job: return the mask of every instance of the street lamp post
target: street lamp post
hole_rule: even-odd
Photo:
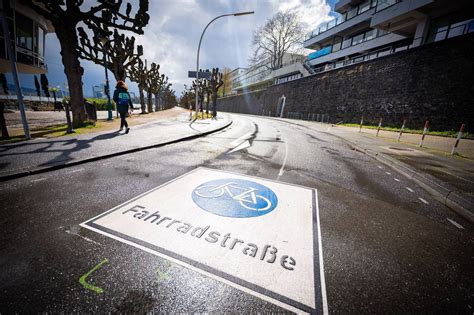
[[[199,84],[199,56],[201,43],[205,32],[211,23],[220,18],[228,16],[240,16],[245,15],[254,14],[254,11],[250,11],[246,12],[242,12],[227,14],[221,15],[216,17],[209,22],[204,29],[201,35],[199,43],[197,52],[196,73],[196,86],[195,105],[196,117],[197,119],[198,111],[198,104]]]
[[[100,40],[104,47],[103,54],[103,60],[105,72],[105,81],[106,79],[105,91],[107,98],[107,109],[108,115],[107,120],[113,120],[112,107],[110,95],[110,89],[108,76],[107,61],[106,47],[104,46],[109,42],[108,38],[104,37],[100,38]]]

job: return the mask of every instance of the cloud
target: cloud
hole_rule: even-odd
[[[160,63],[160,72],[165,73],[179,96],[185,84],[190,84],[192,79],[187,78],[188,70],[196,69],[196,53],[199,40],[202,31],[208,22],[218,15],[244,11],[256,11],[253,15],[235,17],[231,16],[220,19],[212,23],[207,30],[203,39],[200,52],[200,68],[205,69],[215,67],[221,68],[226,67],[233,69],[239,67],[246,67],[251,53],[250,45],[254,31],[280,10],[292,10],[297,12],[308,31],[316,27],[319,23],[329,20],[330,7],[325,0],[241,0],[237,1],[225,0],[150,0],[149,12],[150,16],[149,24],[144,28],[144,35],[134,35],[138,43],[144,46],[144,57],[150,62]],[[47,44],[48,51],[47,56],[50,72],[49,76],[59,83],[65,81],[57,39],[51,34]],[[91,85],[97,85],[104,82],[104,69],[90,62],[80,61],[85,69],[84,84],[85,95],[91,95]],[[136,84],[129,84],[131,90],[137,92]],[[111,86],[116,83],[111,75]]]

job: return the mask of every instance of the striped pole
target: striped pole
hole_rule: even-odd
[[[398,139],[397,141],[399,142],[402,135],[403,131],[405,127],[406,122],[406,118],[404,121],[403,119],[403,123],[399,133]]]
[[[454,145],[451,152],[451,155],[454,155],[457,147],[459,143],[462,136],[463,131],[464,133],[465,124],[462,124],[459,131]]]
[[[376,134],[376,136],[377,138],[382,124],[383,118],[380,118]]]
[[[422,147],[424,140],[425,137],[429,127],[429,120],[426,120],[423,131],[422,137],[420,142],[419,147]]]
[[[361,117],[360,126],[359,133],[360,133],[362,128],[363,122],[363,116]]]

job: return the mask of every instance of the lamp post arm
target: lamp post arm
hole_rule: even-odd
[[[197,81],[195,100],[195,105],[196,117],[197,119],[198,105],[198,99],[199,85],[198,87],[199,79],[199,59],[201,43],[204,35],[207,29],[210,25],[211,23],[220,18],[228,16],[232,16],[235,14],[225,14],[216,17],[209,22],[204,29],[202,33],[199,41],[197,53],[196,70],[196,83]]]

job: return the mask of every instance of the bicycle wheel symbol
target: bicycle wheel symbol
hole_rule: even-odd
[[[243,180],[236,180],[216,180],[205,183],[197,187],[193,192],[193,200],[202,208],[207,211],[227,216],[246,217],[258,216],[273,210],[276,207],[277,199],[273,191],[264,186],[254,182]],[[219,207],[219,209],[211,208],[213,207]]]

